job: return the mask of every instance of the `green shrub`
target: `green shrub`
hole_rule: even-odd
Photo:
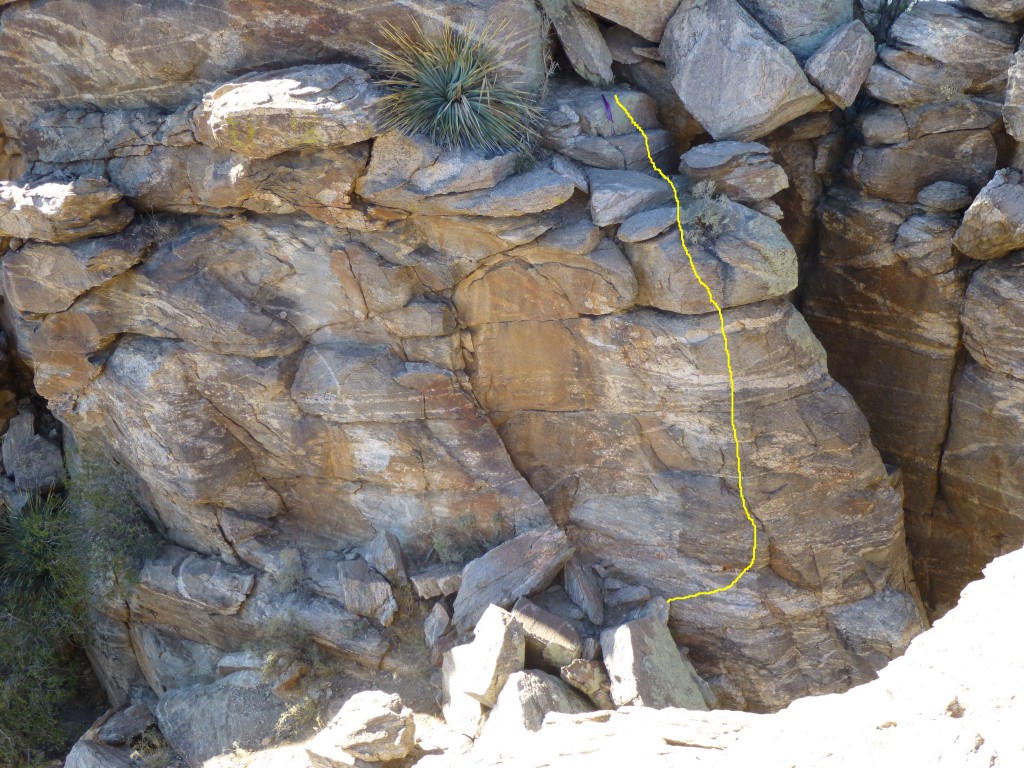
[[[128,474],[95,446],[84,446],[68,458],[68,507],[74,514],[80,554],[89,582],[97,597],[104,599],[126,599],[137,581],[140,567],[146,559],[155,555],[161,539],[148,524],[138,502]]]
[[[484,151],[527,150],[534,136],[539,113],[529,93],[502,82],[501,62],[507,55],[507,47],[494,29],[477,34],[472,30],[463,35],[447,23],[440,33],[428,36],[416,23],[412,36],[393,27],[382,30],[388,45],[375,47],[387,76],[379,82],[392,92],[378,103],[378,119],[381,129],[397,129],[408,135],[425,134],[435,144],[444,148],[468,147]]]
[[[0,752],[10,760],[0,765],[29,765],[43,758],[45,750],[63,745],[70,735],[62,731],[57,712],[76,691],[83,672],[81,656],[74,650],[85,638],[88,591],[86,577],[78,553],[74,521],[64,500],[56,496],[33,498],[20,510],[0,509]]]

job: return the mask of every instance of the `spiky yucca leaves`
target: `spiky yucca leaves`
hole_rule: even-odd
[[[501,58],[507,51],[507,40],[499,39],[500,27],[479,34],[457,32],[449,23],[436,35],[425,34],[418,24],[414,24],[415,31],[412,36],[392,26],[382,31],[390,47],[376,47],[387,76],[380,84],[393,91],[378,103],[378,121],[382,130],[396,129],[408,135],[423,134],[443,149],[467,147],[484,151],[527,150],[534,137],[539,114],[530,94],[513,86],[502,84]]]

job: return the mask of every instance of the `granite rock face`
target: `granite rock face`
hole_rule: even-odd
[[[776,38],[802,60],[814,53],[839,28],[853,19],[853,0],[740,0],[740,4]]]

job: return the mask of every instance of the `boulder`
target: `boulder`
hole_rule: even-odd
[[[345,755],[374,763],[405,758],[415,745],[415,725],[412,711],[404,706],[398,694],[370,690],[357,693],[349,698],[327,725],[309,743],[306,750],[314,768],[334,768],[338,765],[349,765]]]
[[[122,195],[105,180],[93,178],[80,178],[72,180],[43,178],[20,183],[0,181],[0,235],[52,243],[65,243],[83,238],[116,233],[126,228],[135,214],[121,199]]]
[[[1019,331],[1024,323],[1024,254],[1017,253],[1006,258],[983,266],[975,272],[965,295],[961,317],[963,328],[963,342],[973,359],[990,371],[1009,375],[1024,382],[1024,341]]]
[[[97,733],[97,739],[105,744],[116,745],[122,745],[136,737],[148,728],[156,724],[155,716],[149,706],[144,703],[138,703],[130,706],[116,713],[104,723]]]
[[[601,583],[591,567],[580,561],[577,557],[573,556],[566,562],[563,572],[562,578],[565,590],[568,596],[584,613],[591,623],[598,627],[602,626],[604,619],[604,611],[602,589]]]
[[[611,696],[616,706],[639,705],[658,709],[672,707],[704,711],[708,710],[698,682],[698,676],[691,666],[681,655],[667,627],[654,617],[645,617],[602,632],[601,647],[611,683]]]
[[[363,555],[367,564],[384,577],[394,586],[403,586],[409,583],[407,575],[407,564],[401,545],[396,536],[387,531],[380,531],[367,547]]]
[[[153,234],[144,227],[134,227],[124,232],[107,237],[93,238],[66,245],[52,245],[29,242],[3,259],[0,275],[5,297],[19,312],[38,315],[65,311],[83,293],[121,274],[144,259],[155,245]]]
[[[635,171],[592,170],[588,173],[590,180],[590,210],[593,221],[599,227],[620,223],[632,215],[647,208],[651,208],[672,199],[672,191],[668,184],[661,179],[648,174]]]
[[[308,147],[322,148],[354,144],[365,141],[377,133],[374,123],[374,107],[384,94],[371,80],[366,72],[346,64],[304,66],[270,72],[258,72],[227,83],[206,94],[193,115],[196,136],[200,142],[219,149],[236,152],[247,157],[266,158],[285,152]]]
[[[600,709],[614,709],[615,705],[610,696],[611,687],[610,680],[602,662],[594,660],[577,659],[560,669],[560,678],[585,695]]]
[[[700,145],[683,154],[680,160],[679,170],[695,182],[709,181],[714,183],[714,191],[740,203],[752,203],[764,200],[787,188],[789,184],[785,171],[773,161],[767,146],[752,142],[719,141]]]
[[[540,0],[541,7],[554,26],[563,49],[575,72],[587,81],[600,85],[611,83],[614,78],[611,67],[613,58],[594,18],[570,0]]]
[[[852,106],[875,60],[875,38],[862,22],[855,20],[836,30],[805,64],[805,72],[812,83],[819,88],[834,105],[842,109]]]
[[[931,210],[949,213],[960,213],[969,207],[973,199],[968,188],[961,184],[945,181],[938,181],[922,189],[917,198],[917,204]]]
[[[509,608],[519,597],[530,594],[548,585],[573,553],[573,548],[562,530],[552,525],[535,528],[507,541],[466,565],[463,572],[462,583],[454,603],[453,623],[458,631],[463,632],[475,625],[490,604]]]
[[[990,18],[1013,23],[1021,21],[1024,17],[1024,5],[1018,0],[963,0],[963,5],[981,13]]]
[[[535,670],[527,670],[512,674],[502,689],[474,747],[473,755],[498,752],[507,753],[511,756],[516,755],[518,742],[517,735],[525,731],[532,732],[539,731],[546,716],[550,713],[576,714],[593,710],[588,700],[560,679],[544,672]]]
[[[427,648],[433,648],[439,639],[447,632],[451,625],[451,616],[450,612],[443,601],[438,601],[429,612],[424,622],[424,638]]]
[[[1018,141],[1024,140],[1024,51],[1018,50],[1011,60],[1008,70],[1008,82],[1002,112],[1006,132]]]
[[[493,604],[485,610],[474,628],[474,640],[467,644],[456,646],[444,654],[442,672],[443,714],[448,725],[471,738],[476,737],[483,723],[484,713],[482,707],[492,707],[509,676],[523,668],[525,661],[525,634],[521,625],[506,611]]]
[[[398,607],[390,584],[378,573],[369,567],[363,559],[344,560],[334,556],[325,555],[312,560],[306,571],[312,585],[312,589],[322,595],[340,602],[352,613],[376,620],[383,626],[389,626],[392,622]]]
[[[652,2],[636,3],[629,0],[579,0],[578,4],[587,10],[624,27],[651,41],[657,42],[661,40],[666,24],[679,4],[679,0],[653,0]]]
[[[933,88],[919,84],[909,78],[877,61],[871,68],[864,84],[864,89],[868,95],[891,105],[914,106],[934,101],[937,97],[941,98]],[[952,89],[957,86],[951,83],[950,88],[952,94]]]
[[[786,46],[801,60],[805,59],[817,50],[830,39],[834,31],[851,21],[853,17],[853,0],[740,0],[741,5],[774,37]]]
[[[528,662],[531,667],[540,668],[551,667],[557,669],[568,664],[582,656],[582,644],[579,634],[569,621],[542,608],[527,598],[523,597],[518,599],[513,607],[512,616],[522,627],[526,637],[526,649]]]
[[[63,762],[64,768],[134,768],[138,764],[123,751],[110,746],[81,738],[72,748]]]
[[[911,80],[932,89],[944,90],[948,88],[961,92],[990,94],[1001,100],[1007,84],[1007,67],[1016,47],[1018,34],[1012,25],[976,16],[965,10],[946,3],[926,2],[918,4],[899,16],[893,24],[889,36],[889,45],[909,55],[885,62]]]
[[[675,89],[687,111],[717,140],[753,141],[779,126],[816,108],[822,101],[822,94],[810,84],[792,53],[774,39],[734,0],[682,0],[669,22],[660,49]],[[754,90],[748,85],[755,82],[765,85]]]
[[[971,203],[955,236],[954,243],[964,254],[973,259],[986,260],[997,259],[1017,249],[1024,247],[1024,173],[1016,169],[1000,169]]]
[[[861,133],[865,144],[872,146],[898,144],[910,139],[910,132],[903,113],[899,108],[888,104],[879,104],[861,111],[856,118],[856,124]]]
[[[25,412],[13,417],[7,430],[2,439],[3,470],[13,478],[16,490],[32,493],[36,492],[47,493],[63,486],[66,476],[61,448],[35,432],[35,415],[31,412]]]
[[[248,749],[258,747],[273,730],[285,708],[284,703],[270,693],[268,685],[262,681],[261,673],[245,671],[232,674],[208,685],[199,685],[177,688],[162,694],[155,711],[161,731],[169,744],[184,756],[190,766],[199,766],[211,758],[237,747]]]
[[[776,222],[756,211],[724,198],[688,204],[681,215],[688,248],[697,270],[722,307],[735,307],[783,295],[797,287],[797,263],[795,251]],[[681,314],[704,314],[710,307],[706,291],[697,282],[681,244],[678,230],[674,227],[655,239],[626,245],[625,251],[637,274],[640,303]]]
[[[456,564],[439,564],[410,577],[413,587],[420,598],[425,600],[454,594],[459,591],[462,581],[462,565]]]

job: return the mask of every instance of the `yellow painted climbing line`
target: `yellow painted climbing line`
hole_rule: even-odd
[[[734,587],[745,574],[751,570],[755,562],[757,553],[757,525],[750,512],[744,492],[740,449],[735,416],[735,385],[731,357],[722,308],[716,300],[711,289],[702,278],[697,269],[693,258],[687,246],[681,218],[681,204],[677,188],[670,178],[657,166],[651,153],[648,136],[615,94],[615,102],[643,137],[648,158],[652,167],[664,181],[668,183],[672,190],[676,208],[676,221],[680,236],[682,247],[688,259],[691,270],[697,281],[707,294],[708,299],[718,315],[729,380],[730,412],[730,422],[735,450],[739,494],[743,511],[752,528],[753,534],[753,542],[750,561],[743,569],[728,585],[718,588],[670,598],[667,602],[679,601],[724,592]]]

